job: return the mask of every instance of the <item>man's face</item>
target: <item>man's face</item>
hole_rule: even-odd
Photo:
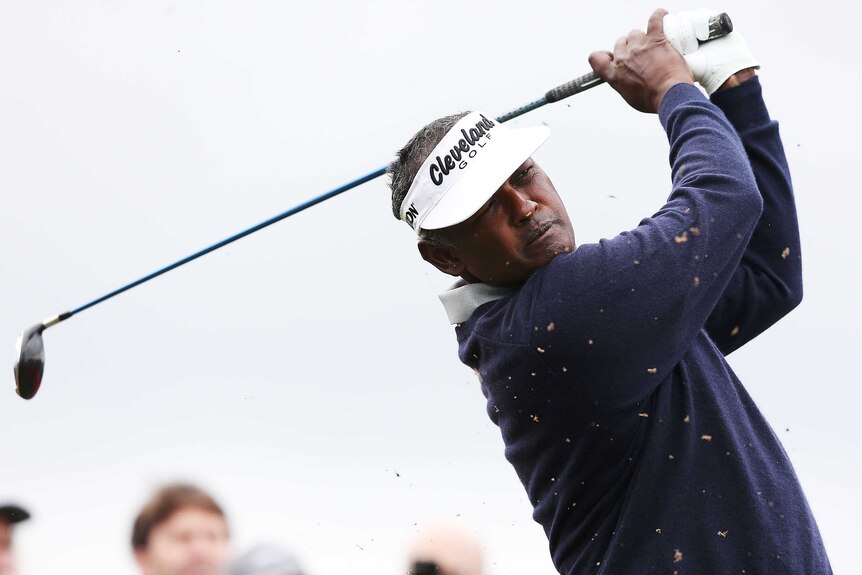
[[[6,521],[0,518],[0,575],[7,575],[13,573],[15,568],[12,545],[12,526]]]
[[[195,507],[186,507],[178,510],[165,521],[154,528],[150,534],[147,547],[136,552],[136,558],[144,575],[218,575],[223,573],[228,559],[229,541],[227,526],[223,517],[210,511]]]
[[[548,264],[555,255],[571,252],[576,248],[572,225],[562,201],[545,172],[530,158],[523,163],[472,218],[443,231],[457,249],[450,250],[458,262],[454,267],[457,274],[471,281],[477,281],[496,286],[515,286],[523,284],[533,272]]]

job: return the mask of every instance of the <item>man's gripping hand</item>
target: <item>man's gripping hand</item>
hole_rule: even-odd
[[[589,62],[595,73],[612,87],[634,108],[642,112],[656,113],[665,94],[672,86],[681,83],[693,83],[692,73],[681,54],[667,40],[662,31],[663,17],[667,14],[666,10],[659,9],[654,12],[649,20],[646,33],[639,30],[634,30],[617,41],[613,52],[606,51],[594,52],[589,56]]]
[[[666,38],[685,58],[689,65],[695,80],[711,95],[723,85],[733,75],[743,70],[760,68],[759,63],[753,56],[743,37],[738,31],[734,31],[726,36],[700,44],[708,37],[709,19],[717,13],[707,8],[693,11],[686,11],[675,14],[666,14],[663,19],[663,31]]]

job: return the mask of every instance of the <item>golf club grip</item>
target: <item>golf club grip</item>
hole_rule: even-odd
[[[605,82],[593,72],[589,72],[571,81],[556,87],[546,92],[545,98],[548,103],[556,102]],[[728,14],[723,12],[711,17],[709,21],[709,29],[707,41],[725,36],[733,31],[733,24]]]
[[[710,18],[709,23],[709,29],[707,41],[725,36],[733,31],[733,24],[728,14],[723,12]]]
[[[592,71],[550,90],[545,94],[545,98],[549,103],[559,101],[573,95],[581,92],[605,82],[604,80],[599,77]]]

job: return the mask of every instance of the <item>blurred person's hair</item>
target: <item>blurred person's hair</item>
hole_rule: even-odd
[[[425,561],[417,561],[411,565],[408,571],[408,575],[440,575],[440,570],[436,563]]]
[[[184,483],[173,483],[164,486],[157,490],[143,507],[134,521],[131,539],[133,549],[142,550],[147,547],[151,532],[158,526],[169,519],[175,512],[185,508],[198,508],[220,516],[226,519],[225,513],[213,497],[201,489],[193,485]]]

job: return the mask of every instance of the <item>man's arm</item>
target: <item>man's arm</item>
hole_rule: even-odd
[[[673,190],[664,207],[634,229],[613,238],[579,247],[574,253],[559,256],[527,282],[517,297],[530,298],[530,318],[526,322],[531,329],[529,342],[552,372],[596,401],[615,407],[632,406],[647,397],[673,370],[698,337],[739,264],[762,210],[762,201],[747,155],[738,135],[721,110],[707,100],[689,81],[681,81],[665,92],[658,106],[659,117],[669,137]],[[648,82],[663,76],[652,68],[686,66],[677,52],[669,53],[655,21],[661,19],[662,12],[656,12],[645,37],[632,34],[618,42],[614,53],[595,54],[590,58],[594,69],[635,108],[653,110],[651,94],[658,93]],[[661,55],[661,61],[648,59],[653,52]]]
[[[762,98],[760,83],[753,70],[745,70],[732,77],[710,98],[725,114],[739,135],[749,158],[764,205],[764,209],[741,261],[706,324],[707,331],[725,355],[730,353],[758,335],[798,305],[802,297],[802,283],[799,229],[790,175],[777,123],[770,118]]]
[[[697,338],[737,270],[762,210],[762,200],[743,145],[724,115],[693,86],[681,84],[670,89],[661,105],[660,116],[668,134],[674,188],[665,206],[634,229],[598,243],[581,245],[575,252],[556,257],[523,287],[518,297],[531,297],[532,344],[550,369],[592,399],[610,407],[623,408],[644,400],[669,376]]]

